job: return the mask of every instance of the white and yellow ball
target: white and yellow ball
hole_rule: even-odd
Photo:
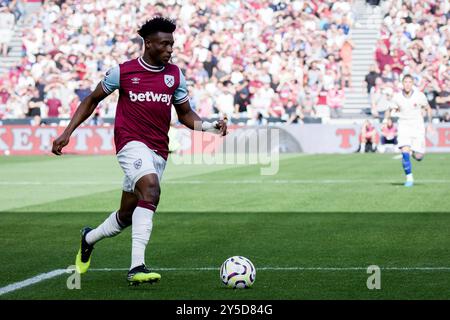
[[[222,281],[227,287],[234,288],[248,288],[252,286],[255,280],[256,276],[256,270],[252,262],[247,258],[240,256],[234,256],[225,260],[220,269],[220,276]]]

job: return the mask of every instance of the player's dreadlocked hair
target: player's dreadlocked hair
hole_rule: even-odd
[[[142,25],[138,31],[138,33],[141,37],[145,39],[146,36],[159,32],[169,33],[173,33],[176,29],[176,25],[173,20],[159,16],[158,16],[146,21],[146,23]]]

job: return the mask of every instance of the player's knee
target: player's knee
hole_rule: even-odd
[[[138,194],[139,201],[140,200],[142,200],[153,203],[155,205],[157,205],[159,201],[160,195],[160,189],[159,185],[150,184],[142,188]]]
[[[159,201],[160,192],[159,187],[149,187],[145,189],[144,189],[139,198],[139,200],[142,200],[153,203],[155,205],[157,205]]]
[[[131,210],[124,210],[120,209],[118,215],[120,225],[125,228],[126,227],[130,226],[132,223],[132,219],[133,211],[135,210],[129,211]]]
[[[158,204],[160,196],[160,187],[158,177],[154,174],[150,174],[143,177],[136,183],[135,192],[137,196],[138,200],[141,200],[153,203],[155,206]]]
[[[416,161],[422,161],[424,157],[424,155],[419,153],[413,153],[413,156]]]

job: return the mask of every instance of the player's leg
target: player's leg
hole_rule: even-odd
[[[413,158],[417,161],[422,161],[424,157],[425,153],[425,133],[421,134],[419,134],[416,138],[415,136],[412,142],[412,148],[411,148],[413,152],[412,154]]]
[[[360,141],[361,141],[360,144],[360,153],[365,153],[365,151],[367,139],[365,135],[361,134]]]
[[[128,211],[120,214],[119,219],[130,222],[130,217],[132,225],[132,257],[131,266],[127,278],[130,284],[137,284],[145,282],[154,282],[159,280],[161,276],[148,270],[145,264],[145,249],[150,238],[153,225],[153,216],[159,201],[159,192],[160,194],[159,180],[165,167],[165,160],[147,147],[145,144],[137,141],[131,141],[124,146],[117,154],[118,161],[125,174],[124,191],[133,192],[135,196],[134,200],[130,201],[135,207],[131,215]]]
[[[86,227],[81,230],[81,242],[80,249],[77,255],[75,264],[78,272],[80,273],[84,273],[89,269],[92,252],[94,248],[94,244],[105,238],[113,237],[120,233],[124,229],[131,224],[131,216],[137,204],[137,196],[133,193],[123,191],[121,200],[120,209],[111,213],[97,228],[93,229],[89,227]]]
[[[130,284],[134,285],[146,282],[150,283],[159,281],[161,277],[159,274],[151,272],[147,268],[145,262],[145,251],[150,238],[153,227],[153,216],[159,202],[160,192],[159,179],[157,174],[151,173],[143,176],[138,180],[135,186],[135,193],[138,199],[137,204],[132,216],[132,257],[131,266],[127,278]]]
[[[372,145],[372,152],[375,152],[377,148],[377,134],[375,130],[373,130],[371,136],[370,141],[371,139]]]
[[[424,154],[422,153],[418,153],[420,152],[413,151],[413,154],[412,155],[415,160],[420,162],[421,161],[423,160],[424,156]]]
[[[131,224],[131,217],[135,208],[137,204],[137,198],[135,194],[129,192],[123,191],[121,200],[120,209],[111,213],[105,221],[96,228],[89,232],[86,236],[86,241],[89,245],[93,245],[102,239],[115,236]]]
[[[402,164],[406,177],[406,181],[404,185],[407,187],[413,186],[414,182],[412,171],[411,156],[411,148],[413,140],[414,132],[414,127],[400,123],[399,122],[398,133],[398,145],[401,151],[402,157]]]
[[[128,192],[124,190],[122,193],[121,203],[120,208],[118,212],[118,221],[123,225],[128,226],[132,224],[132,216],[138,202],[138,199],[135,193],[131,192]]]
[[[127,144],[118,154],[119,163],[124,171],[127,180],[124,184],[124,190],[133,191],[136,197],[135,208],[133,211],[131,220],[132,224],[132,259],[130,268],[127,278],[130,284],[138,284],[144,282],[154,282],[159,280],[161,276],[148,270],[145,264],[145,250],[150,238],[153,226],[153,216],[159,201],[160,190],[160,186],[159,182],[162,176],[165,166],[166,161],[141,142],[133,141]],[[125,216],[129,217],[129,213]]]
[[[413,178],[411,161],[410,157],[411,153],[411,150],[409,146],[403,146],[402,148],[401,146],[402,158],[402,164],[406,177],[406,181],[404,185],[407,187],[411,187],[412,186],[414,182]]]

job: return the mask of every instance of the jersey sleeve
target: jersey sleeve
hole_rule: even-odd
[[[421,106],[423,107],[427,107],[429,104],[428,100],[425,94],[423,93],[421,93]]]
[[[398,99],[397,94],[394,94],[390,103],[390,107],[394,109],[397,108],[399,108]]]
[[[117,65],[106,72],[105,76],[101,82],[103,90],[108,94],[111,94],[114,90],[119,89],[120,85],[120,69],[119,65]]]
[[[180,79],[178,88],[175,90],[174,97],[174,104],[181,104],[189,100],[188,92],[185,78],[183,74],[180,69]]]

